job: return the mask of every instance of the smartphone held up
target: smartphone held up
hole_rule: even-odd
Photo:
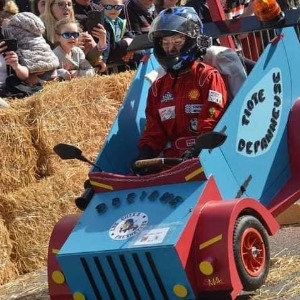
[[[3,52],[16,51],[17,51],[18,47],[17,40],[15,39],[4,39],[0,40],[0,42],[3,42],[4,40],[6,48]]]
[[[92,34],[91,33],[94,27],[97,27],[97,24],[104,24],[104,10],[102,9],[101,11],[97,10],[93,10],[88,12],[87,22],[86,24],[88,32],[88,33]]]

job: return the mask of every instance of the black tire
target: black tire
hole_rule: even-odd
[[[270,266],[270,250],[267,231],[261,223],[256,217],[250,215],[246,215],[237,219],[234,230],[233,239],[233,249],[235,262],[243,287],[244,291],[252,291],[261,287],[264,283],[268,274]]]

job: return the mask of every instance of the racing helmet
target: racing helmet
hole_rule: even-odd
[[[175,72],[186,68],[192,64],[195,60],[205,54],[205,51],[207,46],[203,47],[203,24],[193,7],[173,7],[161,11],[157,17],[152,22],[148,35],[150,41],[153,42],[153,52],[160,65],[168,72]],[[162,37],[171,36],[178,33],[183,34],[187,37],[185,42],[179,54],[169,56],[166,54],[161,45]]]

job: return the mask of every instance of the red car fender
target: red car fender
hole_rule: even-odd
[[[249,198],[242,198],[223,201],[208,201],[202,208],[199,217],[196,232],[196,243],[198,252],[197,263],[199,267],[198,289],[202,291],[206,290],[210,291],[214,289],[232,291],[233,298],[238,295],[242,289],[242,285],[237,272],[233,255],[233,235],[235,222],[241,215],[253,215],[260,220],[266,229],[269,235],[275,234],[280,227],[276,220],[268,210],[256,200]],[[204,268],[209,266],[209,272]]]
[[[81,214],[71,214],[73,215],[68,215],[59,220],[54,227],[50,238],[48,252],[48,280],[49,294],[51,299],[62,300],[68,300],[73,298],[65,280],[64,274],[62,273],[56,256],[62,246],[72,231],[78,220]]]

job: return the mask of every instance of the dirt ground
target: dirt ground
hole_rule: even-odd
[[[236,299],[245,300],[300,300],[300,226],[295,227],[291,226],[284,227],[274,236],[269,238],[271,250],[271,269],[266,283],[262,288],[251,294],[245,294]],[[47,278],[46,269],[44,268],[33,273],[27,274],[22,276],[18,279],[0,287],[0,299],[7,300],[11,299],[28,300],[48,300],[50,299],[47,288]]]

